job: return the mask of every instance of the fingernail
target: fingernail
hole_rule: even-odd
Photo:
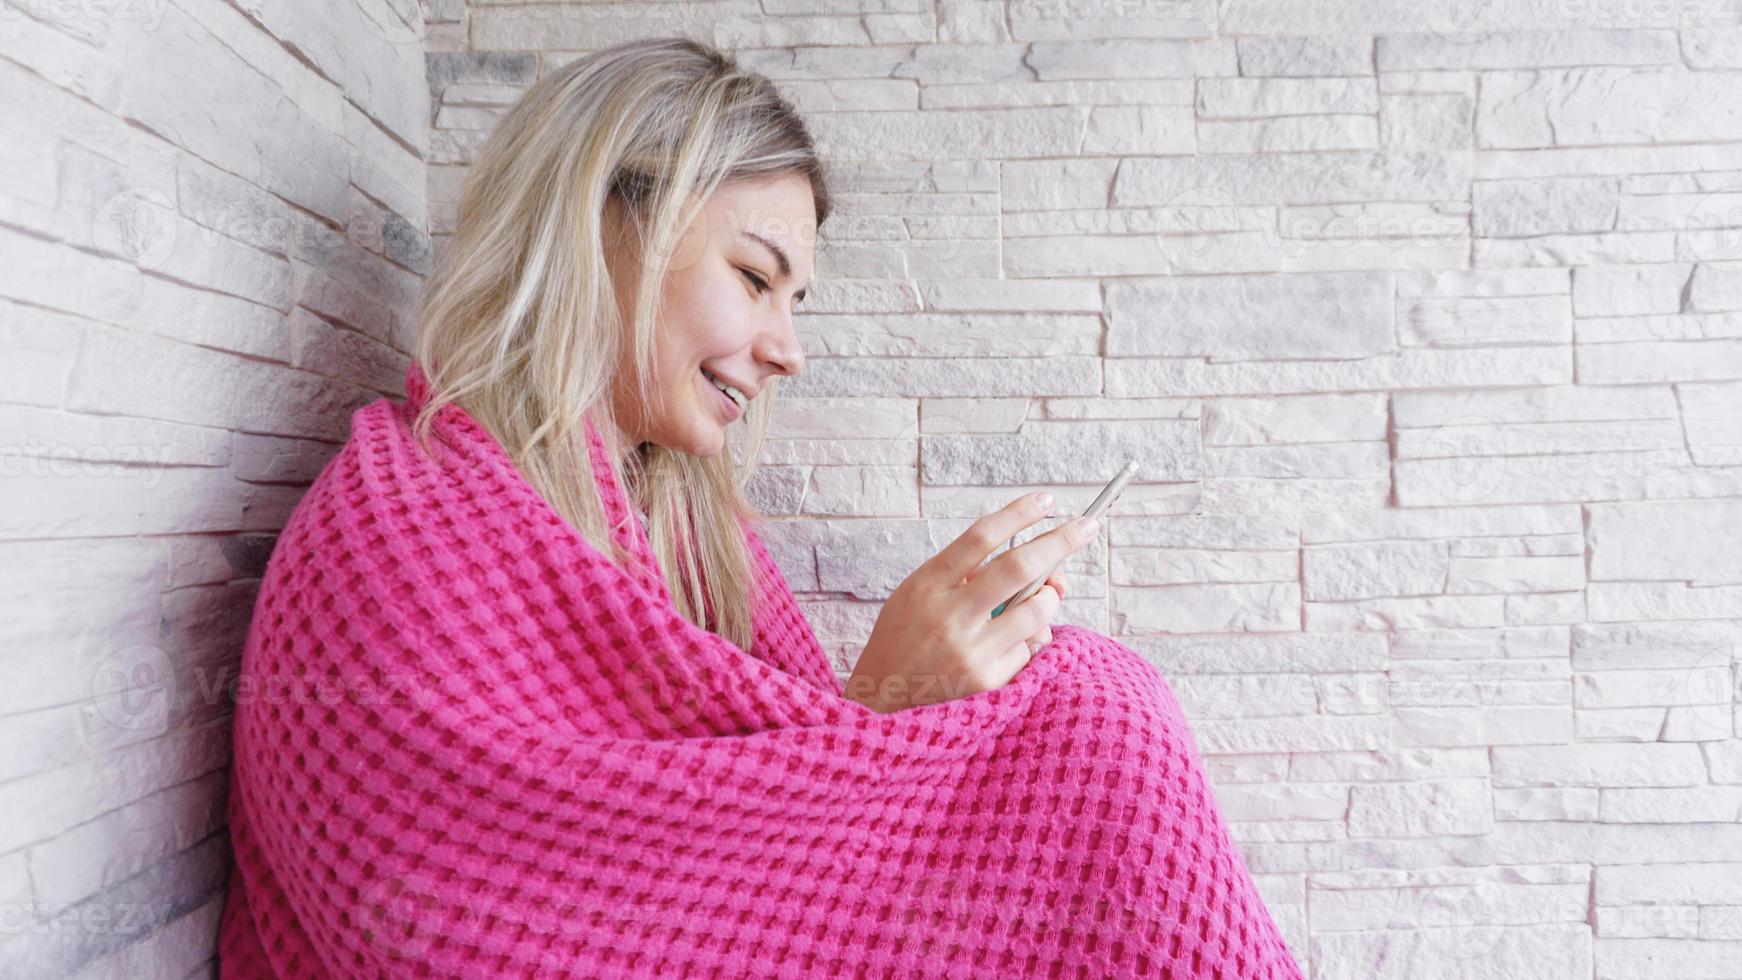
[[[1079,540],[1088,540],[1094,537],[1098,531],[1100,525],[1098,519],[1088,519],[1079,521],[1077,532]]]
[[[1051,493],[1043,491],[1034,495],[1033,499],[1037,505],[1044,509],[1049,509],[1055,500]]]

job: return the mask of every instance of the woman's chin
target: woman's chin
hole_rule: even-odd
[[[680,448],[684,452],[700,457],[711,457],[719,455],[724,450],[726,442],[726,432],[724,424],[716,419],[711,419],[690,430]]]

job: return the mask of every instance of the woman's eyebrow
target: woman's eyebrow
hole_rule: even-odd
[[[762,236],[747,230],[740,230],[740,236],[749,238],[761,244],[771,251],[777,262],[781,276],[786,277],[791,276],[791,264],[785,251],[777,244]]]
[[[791,276],[791,264],[787,253],[776,243],[762,236],[747,230],[741,230],[739,234],[761,244],[774,255],[780,274],[783,278]],[[808,289],[801,289],[795,293],[795,301],[802,301]]]

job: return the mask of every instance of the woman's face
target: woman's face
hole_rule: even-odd
[[[737,389],[745,404],[758,396],[771,376],[799,374],[804,362],[794,325],[795,309],[812,279],[816,225],[812,191],[808,179],[795,174],[722,186],[705,203],[677,247],[662,289],[662,312],[656,327],[652,389],[663,394],[663,404],[643,404],[633,381],[633,346],[625,342],[612,397],[615,412],[630,446],[648,442],[700,456],[712,456],[724,451],[726,427],[743,416],[744,409],[715,384],[715,379]],[[606,217],[608,260],[627,331],[640,269],[640,254],[615,197]]]

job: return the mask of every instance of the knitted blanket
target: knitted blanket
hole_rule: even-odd
[[[229,817],[235,859],[219,937],[221,977],[1208,977],[1244,980],[1301,976],[1214,803],[1194,739],[1168,686],[1154,667],[1115,640],[1065,624],[1006,687],[883,716],[849,699],[753,524],[743,522],[762,582],[750,651],[683,620],[654,570],[613,566],[531,488],[487,431],[455,404],[438,416],[437,462],[419,451],[408,424],[430,387],[414,360],[404,403],[381,399],[354,412],[350,438],[292,513],[269,562],[248,633],[236,697]],[[587,430],[616,537],[651,564],[644,531],[608,470],[598,430]]]

